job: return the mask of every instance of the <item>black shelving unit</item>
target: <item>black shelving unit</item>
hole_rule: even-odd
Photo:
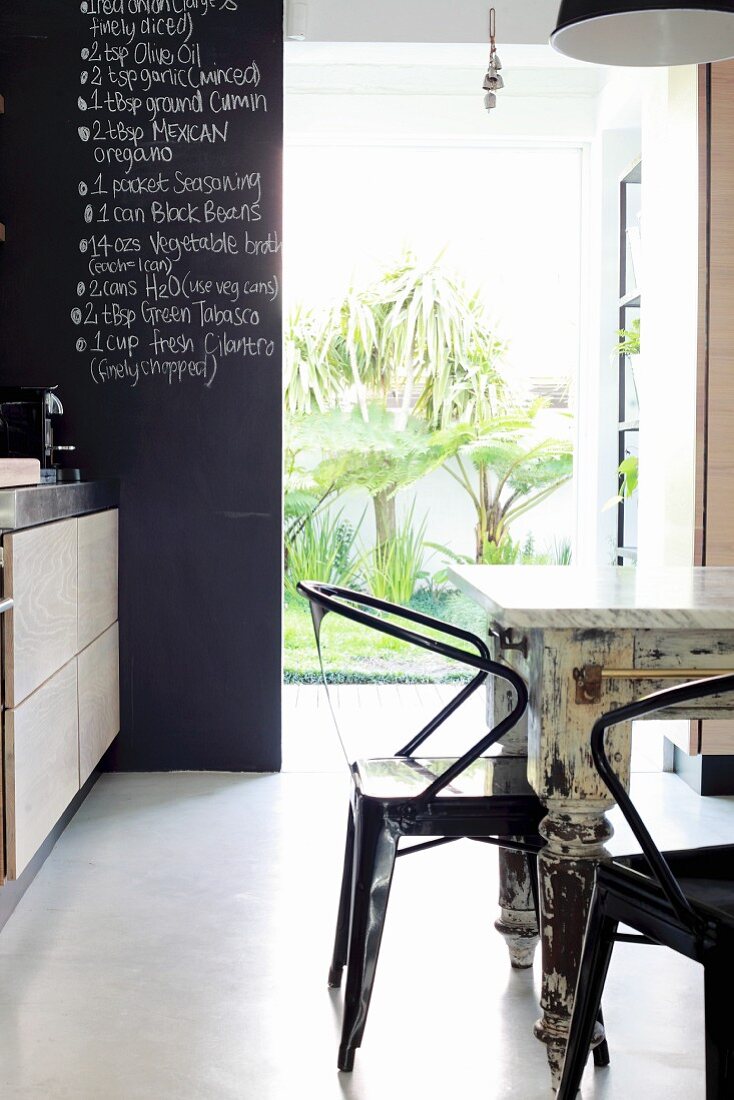
[[[641,202],[642,164],[638,160],[620,181],[620,233],[619,268],[620,272],[618,314],[620,330],[631,330],[634,322],[641,317],[639,242]],[[633,369],[629,356],[620,353],[618,369],[618,415],[617,419],[618,459],[619,464],[628,456],[639,456],[639,402]],[[621,565],[635,564],[637,560],[638,498],[635,494],[618,505],[617,520],[617,563]]]

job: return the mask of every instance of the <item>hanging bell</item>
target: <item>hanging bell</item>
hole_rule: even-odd
[[[502,77],[491,69],[490,69],[484,79],[483,88],[486,91],[491,91],[495,92],[504,88],[504,82]]]
[[[497,97],[496,93],[504,87],[503,78],[499,75],[502,68],[502,63],[496,51],[496,8],[491,7],[489,13],[489,43],[490,49],[488,70],[484,78],[483,87],[485,92],[484,101],[485,109],[490,112],[497,107]]]

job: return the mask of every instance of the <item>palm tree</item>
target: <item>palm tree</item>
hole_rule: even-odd
[[[396,533],[396,494],[443,461],[429,429],[451,423],[458,408],[465,408],[464,381],[481,367],[483,381],[482,416],[502,393],[502,381],[496,367],[503,348],[494,338],[477,295],[470,295],[459,280],[440,266],[440,258],[424,266],[409,252],[395,267],[365,289],[351,288],[335,308],[321,315],[301,310],[291,318],[287,340],[286,407],[292,417],[320,414],[311,424],[315,436],[321,436],[327,456],[319,480],[346,487],[363,486],[369,493],[373,504],[378,548],[387,545]],[[346,415],[345,410],[357,408],[357,416]]]
[[[470,497],[476,513],[475,540],[476,561],[480,563],[493,557],[493,550],[500,547],[508,536],[511,523],[547,498],[572,477],[573,463],[573,445],[569,439],[539,437],[535,422],[543,402],[536,402],[530,408],[484,420],[471,419],[446,430],[441,436],[444,469]],[[473,403],[470,410],[479,409]]]

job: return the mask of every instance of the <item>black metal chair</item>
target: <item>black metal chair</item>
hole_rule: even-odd
[[[661,853],[609,762],[604,745],[605,732],[618,723],[643,718],[661,709],[734,691],[734,675],[725,675],[668,689],[607,713],[594,724],[590,748],[597,768],[621,810],[641,848],[643,854],[599,865],[587,927],[567,1050],[557,1100],[575,1100],[584,1069],[614,943],[620,940],[667,946],[704,965],[707,1100],[734,1096],[734,1039],[730,1023],[734,974],[734,844]],[[617,934],[619,923],[635,929],[637,934]]]
[[[473,634],[410,609],[395,606],[370,596],[326,584],[305,582],[298,587],[310,602],[317,644],[321,656],[321,627],[325,616],[330,612],[468,667],[477,673],[439,713],[391,757],[351,762],[352,790],[338,917],[329,986],[340,987],[344,965],[347,969],[342,1035],[338,1061],[340,1070],[350,1071],[363,1036],[373,985],[396,857],[464,838],[479,840],[526,853],[532,867],[530,876],[537,914],[536,854],[542,843],[537,828],[546,811],[528,783],[523,758],[482,755],[514,726],[527,708],[527,690],[521,677],[511,668],[492,660],[486,643]],[[415,755],[433,733],[491,676],[499,677],[514,689],[515,701],[509,714],[458,759],[439,759]],[[476,653],[374,615],[375,610],[471,645]],[[401,837],[434,837],[399,850]]]

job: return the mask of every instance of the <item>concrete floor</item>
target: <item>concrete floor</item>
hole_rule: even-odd
[[[538,1008],[537,972],[511,972],[501,941],[492,928],[496,882],[493,851],[464,842],[399,863],[368,1030],[352,1077],[335,1072],[339,998],[325,986],[339,873],[346,794],[343,778],[333,775],[236,776],[204,774],[104,775],[61,840],[0,937],[0,1095],[5,1100],[398,1100],[549,1099],[550,1091],[543,1050],[530,1033]],[[702,1100],[702,983],[699,968],[661,949],[619,945],[612,963],[605,1006],[613,1063],[609,1071],[588,1071],[583,1096],[589,1100]],[[665,843],[734,841],[734,800],[696,798],[675,776],[636,776],[635,787]],[[619,851],[629,846],[623,834],[614,840]]]

